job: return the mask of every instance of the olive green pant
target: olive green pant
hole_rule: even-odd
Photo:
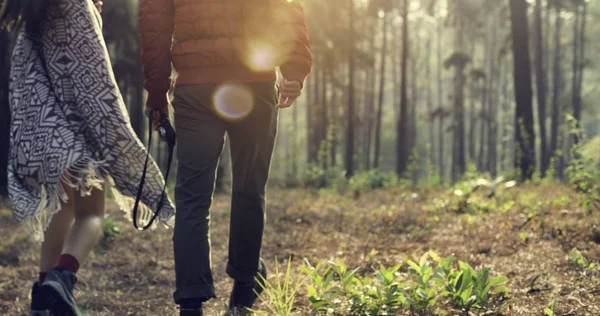
[[[215,186],[216,171],[223,148],[225,133],[229,136],[232,164],[232,197],[230,222],[229,255],[226,273],[235,280],[245,282],[252,281],[258,270],[265,218],[265,191],[276,134],[277,122],[277,95],[274,82],[245,84],[242,90],[234,88],[219,95],[227,101],[212,102],[219,85],[190,85],[176,87],[174,94],[175,125],[177,134],[177,151],[178,165],[175,198],[177,211],[173,238],[174,246],[176,281],[175,303],[202,302],[215,297],[211,267],[211,249],[209,231],[209,211]],[[236,112],[230,109],[243,108],[253,99],[253,107],[245,117],[234,120],[223,114]],[[236,98],[236,92],[245,91],[252,99]],[[238,101],[245,104],[230,104]]]

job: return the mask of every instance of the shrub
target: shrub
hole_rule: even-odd
[[[371,276],[360,277],[358,269],[350,269],[340,260],[321,262],[314,267],[307,265],[301,270],[308,278],[307,292],[310,306],[316,314],[351,315],[393,315],[402,310],[409,310],[417,312],[425,312],[431,309],[443,298],[447,298],[456,306],[468,313],[471,309],[486,310],[503,306],[503,298],[508,292],[506,285],[507,280],[506,276],[490,277],[488,268],[475,269],[466,263],[459,261],[457,265],[453,256],[442,259],[432,251],[425,253],[418,261],[408,260],[408,270],[405,274],[400,272],[401,265],[390,267],[382,267]]]

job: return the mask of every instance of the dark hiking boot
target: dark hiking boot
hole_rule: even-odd
[[[202,308],[189,309],[181,308],[180,309],[180,316],[203,316],[203,313]]]
[[[62,316],[76,316],[80,315],[79,309],[77,307],[74,299],[73,292],[74,286],[77,281],[75,274],[67,270],[53,269],[48,274],[40,289],[42,297],[45,301],[47,307],[53,315]]]
[[[262,280],[266,280],[267,274],[266,266],[261,258],[259,266],[259,270],[256,279],[251,282],[247,283],[235,282],[231,293],[227,315],[230,316],[243,316],[251,314],[248,309],[252,307],[258,298],[258,297],[263,291],[263,284]]]
[[[35,282],[32,288],[31,297],[30,316],[50,316],[49,312],[44,300],[40,293],[40,286],[38,282]]]

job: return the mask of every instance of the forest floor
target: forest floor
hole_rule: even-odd
[[[382,265],[392,266],[432,250],[442,256],[453,254],[459,259],[472,265],[489,267],[492,275],[506,275],[510,292],[506,306],[499,310],[500,315],[543,315],[543,310],[553,299],[557,299],[557,315],[600,315],[600,269],[583,267],[573,263],[571,251],[576,248],[590,262],[600,262],[600,231],[595,228],[600,221],[600,210],[583,210],[578,196],[562,184],[531,185],[516,187],[504,194],[507,198],[485,212],[475,214],[447,209],[455,195],[453,189],[412,191],[396,188],[340,194],[331,190],[271,189],[269,193],[268,222],[265,235],[263,256],[272,272],[277,258],[281,262],[291,256],[294,270],[307,261],[313,264],[321,260],[340,258],[350,267],[360,267],[365,273]],[[119,228],[120,234],[109,234],[96,248],[79,273],[79,282],[75,294],[79,305],[87,315],[176,315],[177,311],[172,299],[174,280],[171,232],[165,229],[137,233],[116,206],[110,205],[107,230]],[[30,286],[37,276],[38,246],[30,242],[5,206],[0,212],[0,315],[27,315]],[[206,315],[223,315],[231,283],[225,273],[229,225],[229,196],[217,195],[213,204],[211,230],[213,264],[218,298],[206,306]],[[309,304],[305,295],[298,295],[294,315],[309,315]],[[459,315],[443,304],[430,310],[431,314]]]

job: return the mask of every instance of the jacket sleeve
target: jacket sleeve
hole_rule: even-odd
[[[144,88],[148,91],[148,96],[146,106],[153,109],[166,108],[168,105],[168,99],[167,94],[171,85],[171,75],[172,69],[170,57],[170,53],[174,28],[174,7],[173,0],[141,0],[139,12],[139,28],[142,52],[142,62],[144,69],[145,79]]]
[[[288,26],[289,27],[291,36],[286,36],[282,43],[286,54],[284,61],[280,68],[284,78],[288,80],[296,80],[303,83],[311,71],[313,61],[311,52],[311,48],[305,14],[303,5],[300,0],[283,0],[281,6],[285,7]]]

